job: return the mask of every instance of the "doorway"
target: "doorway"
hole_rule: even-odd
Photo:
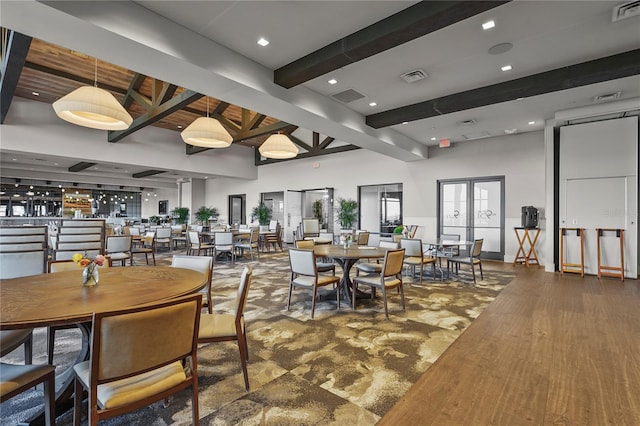
[[[477,239],[484,239],[482,253],[484,258],[500,260],[504,260],[504,176],[492,177],[446,180],[438,181],[438,237],[442,234],[459,234],[461,240],[470,241]]]
[[[229,195],[228,197],[229,225],[235,225],[246,224],[246,194],[237,194],[235,195]]]

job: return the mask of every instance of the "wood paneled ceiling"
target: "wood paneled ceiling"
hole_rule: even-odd
[[[33,38],[15,90],[13,95],[41,102],[51,103],[82,85],[93,85],[97,69],[98,86],[111,92],[127,109],[134,119],[134,123],[142,121],[141,127],[148,125],[175,131],[177,139],[181,141],[179,132],[197,118],[207,114],[207,97],[194,93],[189,97],[195,100],[160,118],[146,119],[160,110],[161,103],[187,94],[188,88],[176,87],[169,84],[104,61],[37,39]],[[282,122],[276,118],[267,116],[209,97],[208,100],[210,116],[218,118],[234,138],[234,142],[244,146],[259,147],[269,135],[274,132],[291,133],[297,126]],[[204,148],[187,146],[187,153],[192,154],[205,150]],[[118,132],[109,132],[109,142],[117,142]]]

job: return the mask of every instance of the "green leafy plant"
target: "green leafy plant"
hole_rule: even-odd
[[[402,234],[404,230],[404,226],[400,225],[393,229],[393,234]]]
[[[160,217],[156,215],[153,215],[149,217],[149,222],[152,224],[158,224],[160,221]]]
[[[351,229],[357,220],[358,203],[354,200],[350,199],[338,198],[338,206],[336,210],[337,216],[338,221],[343,229]]]
[[[218,209],[214,207],[210,207],[202,206],[195,212],[195,216],[198,221],[203,225],[207,225],[210,218],[213,217],[217,217],[219,214]]]
[[[183,224],[187,223],[189,215],[189,208],[185,207],[176,207],[176,208],[171,211],[171,212],[176,224]]]
[[[252,216],[257,218],[260,225],[269,225],[272,215],[272,210],[261,201],[258,206],[254,207],[252,211]]]
[[[322,200],[315,200],[313,203],[313,214],[314,218],[318,219],[320,224],[322,224],[323,220],[323,205]]]

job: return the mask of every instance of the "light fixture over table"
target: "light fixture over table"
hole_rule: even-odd
[[[278,133],[270,136],[267,139],[258,149],[261,155],[267,158],[278,159],[287,159],[296,157],[299,151],[297,147],[293,143],[286,135]]]
[[[209,117],[209,100],[207,96],[207,117],[200,117],[195,120],[185,129],[181,133],[184,142],[191,145],[209,148],[225,148],[231,145],[233,138],[225,128],[221,124],[218,120]]]
[[[95,71],[94,86],[83,86],[71,92],[53,103],[52,105],[58,117],[68,122],[78,125],[95,129],[104,130],[122,130],[126,129],[131,125],[133,118],[111,93],[103,89],[97,88],[97,57],[95,63]]]

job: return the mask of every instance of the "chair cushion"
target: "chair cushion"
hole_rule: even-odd
[[[115,260],[121,260],[130,258],[129,253],[118,252],[116,253],[109,253],[109,256],[112,261]]]
[[[179,384],[186,380],[186,375],[183,369],[181,362],[177,361],[166,366],[135,376],[100,385],[98,386],[97,397],[98,405],[103,409],[112,408],[128,404],[159,393]],[[87,389],[89,385],[90,361],[85,361],[74,366],[74,370],[77,376]]]
[[[0,396],[6,395],[15,390],[26,386],[42,377],[56,368],[50,365],[21,365],[7,364],[3,363],[0,367],[1,376],[0,385]]]
[[[377,273],[379,274],[382,270],[382,266],[384,265],[377,263],[358,263],[360,264],[356,264],[356,269],[363,272],[370,273]]]
[[[235,314],[201,314],[200,325],[198,339],[212,339],[226,337],[237,337],[237,333],[235,325]],[[241,324],[244,328],[244,322],[242,318]]]
[[[311,276],[297,276],[293,281],[293,285],[300,287],[313,288],[315,282],[315,278]],[[341,277],[334,276],[318,275],[317,286],[319,287],[339,282]]]
[[[379,274],[378,276],[373,275],[373,276],[356,277],[352,280],[357,283],[360,283],[374,287],[381,288],[380,278]],[[402,284],[402,281],[400,279],[393,277],[389,277],[385,279],[384,284],[386,288],[393,288],[398,286]]]
[[[429,263],[433,262],[436,260],[434,258],[426,257],[421,259],[420,257],[405,257],[404,262],[406,264],[413,265],[417,265]]]

